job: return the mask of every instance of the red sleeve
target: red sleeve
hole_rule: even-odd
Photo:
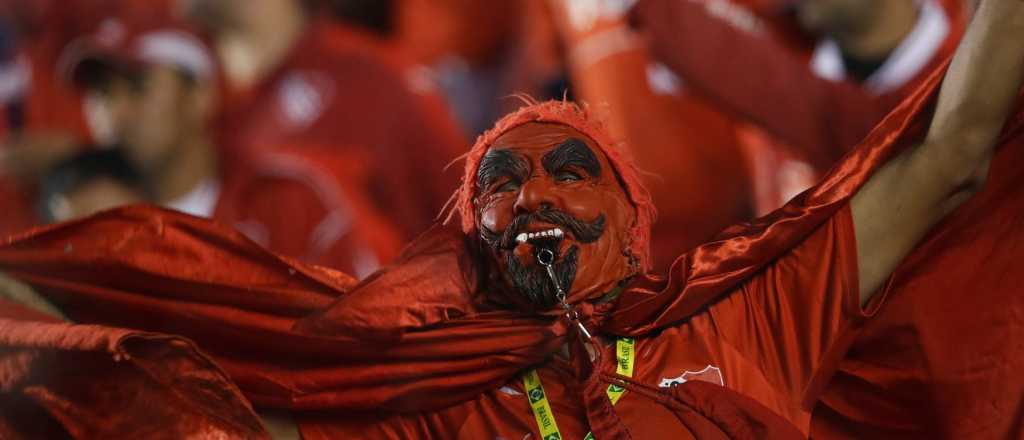
[[[816,383],[826,381],[828,372],[843,355],[852,337],[852,330],[859,328],[865,319],[873,315],[884,298],[880,294],[865,311],[859,306],[858,268],[855,238],[850,208],[846,206],[809,236],[806,240],[742,285],[737,293],[727,297],[709,309],[716,331],[720,336],[760,367],[767,380],[797,402],[814,399]]]

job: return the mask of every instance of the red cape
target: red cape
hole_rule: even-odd
[[[118,210],[13,237],[0,250],[0,270],[31,284],[78,322],[111,326],[89,328],[90,337],[122,341],[129,335],[143,337],[152,333],[124,332],[110,327],[135,328],[193,339],[217,364],[206,364],[205,375],[219,366],[256,406],[309,410],[417,411],[444,407],[497,387],[527,367],[539,363],[563,343],[568,332],[561,321],[496,309],[487,305],[472,253],[460,232],[441,227],[415,241],[396,263],[358,285],[345,275],[271,255],[240,236],[203,220],[151,208],[139,207]],[[684,320],[786,251],[836,212],[879,165],[922,137],[941,75],[937,75],[898,109],[819,184],[771,216],[726,230],[720,239],[679,257],[666,278],[645,277],[624,291],[614,310],[591,310],[590,319],[605,335],[642,335]],[[943,224],[908,259],[908,264],[928,262],[939,240],[960,235],[966,226],[956,221],[979,200],[989,200],[991,212],[979,217],[1000,216],[1004,228],[975,232],[1004,240],[1023,208],[1015,173],[999,164],[1022,149],[1017,134],[1022,122],[1019,112],[1010,125],[986,192]],[[47,386],[30,380],[39,365],[30,362],[14,369],[8,355],[24,350],[63,354],[72,349],[115,353],[124,350],[144,362],[148,353],[122,344],[90,344],[67,339],[56,345],[34,337],[34,319],[17,316],[3,323],[11,336],[0,341],[0,385],[4,391]],[[948,273],[989,280],[992,285],[973,285],[971,291],[1008,292],[1010,284],[975,274],[983,258],[986,266],[1017,261],[1012,248],[996,255],[969,253],[935,263]],[[934,291],[936,285],[904,282],[888,296],[918,298]],[[969,395],[974,399],[1021,394],[1023,387],[979,389]],[[194,371],[202,353],[179,349],[181,372]],[[965,387],[991,375],[1002,367],[982,363]],[[217,418],[243,427],[247,412]],[[987,332],[1004,333],[1020,332],[1010,321]],[[893,396],[887,385],[879,382],[880,397]],[[991,309],[1016,310],[1012,304],[992,304]],[[896,275],[913,281],[915,275],[902,269]],[[232,383],[209,382],[228,390]],[[1013,344],[1004,344],[1003,354],[1009,355]],[[616,435],[613,425],[599,427]],[[925,354],[929,346],[912,346]]]

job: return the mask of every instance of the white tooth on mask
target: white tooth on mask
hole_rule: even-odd
[[[517,235],[515,239],[517,243],[522,244],[534,239],[548,237],[559,238],[563,237],[564,233],[560,228],[553,228],[548,230],[529,233],[524,232]]]

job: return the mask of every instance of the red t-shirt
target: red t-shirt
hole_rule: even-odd
[[[817,384],[844,351],[845,336],[867,316],[859,306],[855,236],[849,208],[844,208],[796,247],[693,319],[655,335],[637,338],[633,379],[653,387],[669,387],[694,379],[722,385],[751,398],[786,418],[804,433],[809,433],[810,412],[804,409],[803,401],[814,398]],[[472,400],[441,411],[376,419],[345,420],[312,417],[299,419],[303,434],[311,438],[354,438],[527,438],[541,438],[520,378],[516,378],[502,387]],[[582,438],[589,429],[579,394],[580,383],[568,363],[555,357],[537,369],[563,438]],[[686,438],[690,436],[671,413],[644,397],[627,392],[613,409],[635,438]],[[614,344],[604,344],[603,356],[615,358]],[[607,365],[614,373],[614,364]]]

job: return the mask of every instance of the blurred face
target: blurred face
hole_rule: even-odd
[[[536,310],[550,308],[558,303],[554,286],[545,268],[537,259],[538,252],[545,250],[554,254],[553,268],[560,285],[574,301],[591,298],[610,290],[633,273],[630,257],[626,252],[627,234],[635,219],[635,211],[605,155],[588,137],[571,127],[548,123],[528,123],[513,129],[498,138],[482,160],[477,174],[478,194],[474,200],[483,241],[488,245],[492,260],[511,299],[524,308]]]
[[[878,1],[892,1],[890,0],[803,0],[798,3],[798,14],[801,25],[807,30],[818,34],[831,35],[858,32],[877,17],[875,12],[879,10]]]
[[[190,86],[175,70],[167,67],[153,67],[144,72],[139,97],[139,106],[136,116],[136,121],[124,131],[126,144],[131,148],[132,155],[149,169],[172,154],[180,141],[182,135],[196,129],[188,114],[188,98]]]
[[[118,139],[123,142],[126,152],[135,163],[145,170],[151,171],[166,163],[187,139],[191,139],[201,130],[205,115],[195,96],[195,85],[186,80],[174,67],[156,66],[145,69],[136,80],[118,76],[111,83],[106,94],[107,105]]]
[[[99,114],[94,118],[105,121],[104,128],[108,125],[114,139],[104,139],[111,141],[121,141],[124,135],[123,131],[133,123],[139,104],[139,82],[119,73],[107,72],[102,75],[103,81],[94,85],[90,92],[94,92],[99,105],[89,110]]]

